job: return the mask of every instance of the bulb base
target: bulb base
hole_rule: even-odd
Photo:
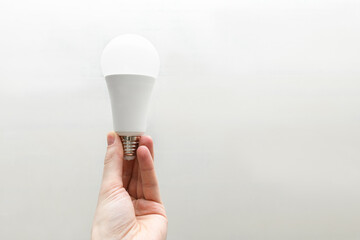
[[[136,157],[136,151],[138,147],[140,138],[140,136],[120,136],[121,141],[122,141],[124,152],[124,159],[127,160],[134,160]]]

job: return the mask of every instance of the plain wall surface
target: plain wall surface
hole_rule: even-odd
[[[185,1],[164,0],[152,1],[94,1],[0,0],[0,240],[38,240],[89,239],[92,220],[96,206],[106,146],[106,133],[112,129],[111,107],[105,81],[100,72],[100,53],[111,38],[123,33],[138,33],[149,39],[159,51],[161,68],[152,99],[147,132],[155,141],[155,164],[169,220],[168,240],[224,239],[279,240],[360,240],[360,1],[305,0]]]

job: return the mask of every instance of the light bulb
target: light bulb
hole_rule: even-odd
[[[160,63],[158,54],[155,48],[148,40],[141,36],[133,34],[126,34],[113,38],[104,49],[101,58],[101,65],[103,74],[106,80],[111,102],[114,130],[120,137],[122,141],[124,149],[124,159],[129,160],[135,159],[140,136],[144,134],[146,130],[146,126],[148,106],[155,80],[158,75]]]

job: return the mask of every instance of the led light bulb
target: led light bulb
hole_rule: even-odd
[[[144,134],[146,130],[146,126],[148,106],[155,80],[158,75],[160,63],[158,53],[152,44],[146,39],[141,36],[132,34],[123,34],[111,40],[104,49],[101,58],[101,65],[103,74],[106,80],[111,102],[114,130],[120,137],[122,141],[124,149],[124,159],[129,160],[135,159],[140,136]]]

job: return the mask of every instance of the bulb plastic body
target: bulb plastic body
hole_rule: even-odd
[[[146,130],[147,120],[147,113],[152,91],[155,81],[153,77],[138,75],[119,74],[115,75],[106,76],[106,80],[111,102],[113,121],[113,126],[116,133],[121,136],[140,136],[144,134]]]

